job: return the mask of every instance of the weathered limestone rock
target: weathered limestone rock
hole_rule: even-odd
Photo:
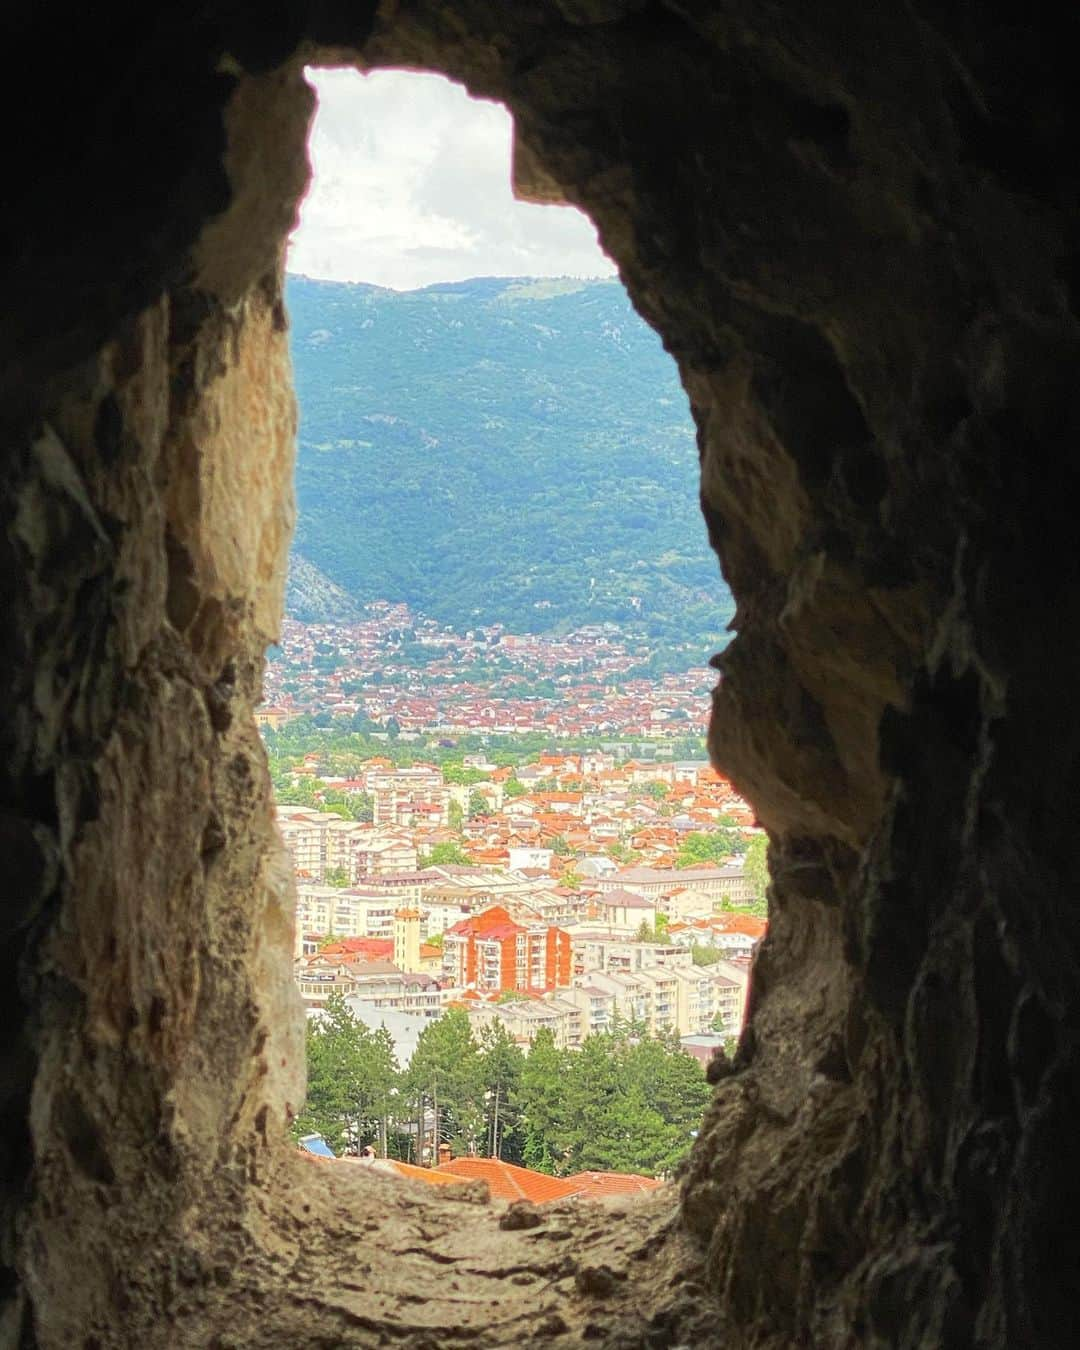
[[[12,145],[2,370],[0,831],[10,886],[4,914],[1,1133],[8,1186],[0,1218],[2,1340],[17,1346],[485,1345],[1006,1347],[1075,1345],[1077,1016],[1078,574],[1075,521],[1079,266],[1073,18],[1023,21],[977,5],[949,17],[912,8],[564,0],[528,7],[476,1],[330,4],[158,9],[134,19],[26,11],[14,49],[49,51],[52,83],[70,103],[46,104]],[[633,297],[679,362],[699,426],[704,520],[740,606],[713,706],[712,754],[748,790],[773,838],[773,923],[755,969],[752,1020],[706,1119],[681,1189],[622,1212],[562,1207],[535,1228],[501,1229],[495,1207],[470,1206],[296,1159],[283,1144],[283,1119],[300,1094],[302,1039],[288,976],[290,884],[272,828],[265,765],[252,721],[264,647],[276,631],[290,523],[292,410],[277,266],[304,177],[305,59],[438,69],[514,111],[522,189],[589,210]]]

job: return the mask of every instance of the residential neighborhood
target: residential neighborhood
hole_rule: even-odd
[[[690,666],[691,655],[640,647],[604,624],[568,633],[518,636],[497,625],[456,633],[397,604],[372,603],[355,624],[288,624],[268,671],[259,719],[267,742],[279,827],[296,879],[295,982],[308,1016],[309,1098],[295,1125],[342,1151],[439,1185],[483,1172],[490,1185],[530,1196],[589,1193],[588,1172],[605,1192],[668,1176],[688,1148],[708,1090],[705,1071],[714,1056],[732,1052],[747,1013],[753,953],[766,932],[766,840],[746,799],[704,759],[701,717],[714,676]]]
[[[747,854],[762,834],[746,801],[704,761],[639,763],[598,752],[545,754],[518,768],[499,767],[476,753],[449,777],[434,763],[397,767],[389,759],[374,757],[349,779],[325,776],[314,754],[295,768],[294,779],[307,786],[310,805],[279,803],[277,822],[293,861],[297,881],[296,980],[307,1007],[316,1012],[337,992],[358,1017],[380,1026],[389,1012],[408,1052],[409,1031],[453,1007],[464,1008],[477,1029],[498,1022],[515,1042],[528,1045],[543,1026],[561,1047],[573,1047],[622,1019],[649,1035],[714,1036],[718,1045],[740,1031],[748,994],[751,956],[766,927]],[[696,864],[685,857],[690,844],[720,839],[730,850],[714,863]],[[349,818],[342,810],[362,797],[370,804],[370,821]],[[319,805],[320,791],[347,805],[334,811]]]
[[[706,653],[687,644],[662,650],[644,641],[631,645],[624,631],[613,624],[598,624],[563,634],[512,634],[498,624],[461,631],[411,612],[407,605],[373,601],[355,623],[306,623],[286,618],[279,647],[271,652],[265,676],[265,700],[256,720],[275,731],[301,715],[313,716],[327,725],[369,729],[377,734],[414,738],[424,734],[505,736],[539,731],[560,739],[633,737],[652,742],[701,733],[715,675],[705,666]]]

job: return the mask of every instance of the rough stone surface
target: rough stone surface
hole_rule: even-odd
[[[926,7],[569,0],[521,7],[472,2],[293,5],[156,7],[136,19],[26,11],[8,49],[48,51],[56,102],[13,114],[1,337],[4,453],[0,479],[0,833],[8,875],[3,919],[0,1130],[7,1185],[0,1215],[0,1340],[15,1346],[505,1345],[998,1347],[1076,1345],[1078,920],[1077,481],[1080,231],[1073,66],[1077,20],[969,4],[943,15]],[[305,58],[441,70],[514,111],[520,190],[588,209],[632,296],[679,362],[700,430],[703,515],[740,607],[713,706],[711,750],[751,796],[773,839],[772,925],[755,968],[752,1019],[709,1111],[681,1187],[633,1207],[557,1207],[537,1229],[500,1229],[498,1212],[290,1155],[282,1123],[301,1092],[301,1030],[288,976],[291,885],[270,821],[267,774],[250,714],[279,612],[291,512],[292,409],[278,275],[280,245],[304,182]]]

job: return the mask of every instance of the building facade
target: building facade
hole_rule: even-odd
[[[570,984],[572,965],[571,939],[565,931],[544,923],[525,925],[514,921],[503,906],[495,906],[451,926],[443,936],[443,977],[456,986],[482,993],[494,994],[509,991],[547,991]]]

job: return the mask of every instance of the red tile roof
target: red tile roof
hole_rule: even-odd
[[[419,1166],[401,1161],[388,1159],[378,1164],[380,1170],[390,1168],[407,1179],[420,1181],[437,1186],[460,1184],[462,1179],[458,1176],[444,1173],[432,1168]]]
[[[564,1177],[555,1177],[492,1158],[464,1156],[440,1164],[434,1171],[452,1175],[458,1179],[481,1179],[486,1181],[494,1198],[514,1201],[523,1199],[539,1204],[576,1196],[586,1199],[612,1195],[640,1193],[658,1188],[662,1183],[656,1179],[634,1174],[592,1171]]]
[[[572,1178],[559,1178],[491,1158],[464,1156],[439,1164],[435,1171],[454,1175],[458,1179],[480,1179],[487,1182],[493,1197],[510,1201],[525,1199],[539,1204],[565,1198],[578,1192]]]
[[[584,1198],[597,1198],[604,1196],[639,1193],[659,1188],[663,1183],[657,1179],[635,1174],[623,1174],[611,1172],[592,1171],[573,1175],[565,1180],[577,1183],[579,1187],[575,1193]]]

